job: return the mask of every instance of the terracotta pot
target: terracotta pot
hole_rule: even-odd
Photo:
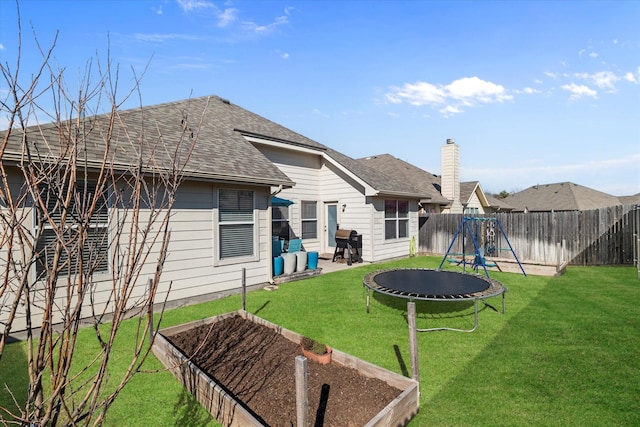
[[[308,359],[313,360],[323,365],[329,364],[331,361],[331,355],[332,351],[331,347],[327,346],[327,350],[325,354],[320,355],[302,347],[302,351],[304,356]]]

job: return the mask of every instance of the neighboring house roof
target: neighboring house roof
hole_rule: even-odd
[[[227,182],[250,183],[255,185],[290,186],[296,185],[252,143],[251,139],[274,141],[280,144],[312,150],[333,162],[371,187],[374,194],[387,195],[401,195],[419,198],[424,196],[420,189],[361,163],[343,154],[216,96],[207,96],[117,112],[114,128],[116,145],[112,151],[113,165],[125,170],[138,163],[139,151],[143,150],[143,160],[160,136],[168,146],[173,147],[178,145],[185,129],[185,138],[196,137],[197,141],[185,172],[187,177]],[[104,149],[103,136],[109,124],[110,115],[104,114],[86,119],[92,128],[86,139],[87,160],[99,165]],[[42,143],[43,135],[52,143],[58,142],[58,128],[55,123],[28,128],[28,139],[33,147]],[[3,155],[3,160],[20,161],[21,155],[20,135],[14,132],[9,145]],[[170,150],[163,152],[155,150],[157,164],[167,164],[170,160]]]
[[[514,207],[507,203],[504,199],[500,198],[498,198],[490,194],[485,194],[486,198],[490,207],[496,211],[511,211],[515,208]]]
[[[576,211],[596,209],[604,207],[619,205],[620,201],[617,197],[593,189],[569,182],[538,185],[533,186],[507,197],[504,201],[513,206],[515,211]]]
[[[629,205],[640,204],[640,193],[637,193],[637,194],[629,196],[623,196],[619,197],[621,204],[625,205]]]
[[[364,165],[387,176],[391,176],[397,180],[410,184],[420,190],[424,195],[421,202],[443,205],[447,205],[450,202],[440,194],[440,178],[436,175],[432,174],[409,163],[399,159],[389,154],[382,154],[373,156],[357,159],[357,163]]]
[[[484,193],[481,188],[479,181],[472,181],[468,182],[460,182],[460,196],[461,202],[465,207],[469,202],[474,193],[477,193],[480,203],[484,206],[489,206],[489,203]]]

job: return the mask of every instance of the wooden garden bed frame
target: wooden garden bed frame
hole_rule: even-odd
[[[254,323],[268,327],[293,342],[300,343],[302,336],[298,334],[242,310],[237,311],[160,330],[154,341],[152,352],[216,419],[225,426],[241,427],[254,426],[264,426],[214,379],[209,377],[172,345],[165,337],[179,333],[199,326],[216,322],[238,315]],[[400,390],[402,393],[367,423],[365,427],[400,426],[405,425],[417,413],[419,406],[419,382],[377,366],[335,349],[333,350],[331,363],[354,369],[364,376],[379,379]]]

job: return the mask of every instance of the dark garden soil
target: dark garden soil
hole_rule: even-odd
[[[268,425],[275,427],[296,425],[295,357],[302,354],[300,346],[265,326],[256,324],[239,316],[235,316],[210,325],[205,325],[168,337],[172,343],[204,371],[223,385],[261,419]],[[355,370],[334,364],[324,365],[308,360],[309,416],[310,425],[329,427],[363,426],[402,392],[381,380],[364,377]]]

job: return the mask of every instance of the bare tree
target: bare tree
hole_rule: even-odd
[[[177,191],[197,138],[200,122],[189,124],[187,115],[177,118],[177,135],[163,135],[145,117],[143,108],[125,120],[120,113],[122,103],[139,95],[139,77],[135,77],[132,89],[120,97],[118,89],[118,69],[109,62],[89,61],[77,93],[72,94],[67,87],[64,70],[53,68],[54,39],[49,50],[39,49],[43,59],[38,70],[30,70],[24,80],[19,53],[14,64],[2,63],[0,67],[8,92],[1,102],[1,114],[7,118],[8,128],[1,133],[0,197],[0,371],[8,335],[17,328],[25,330],[29,386],[25,401],[15,398],[13,407],[0,407],[0,418],[23,425],[100,425],[113,401],[143,363],[150,350],[148,335],[153,329],[152,314],[170,239],[170,220]],[[136,315],[138,319],[136,336],[127,370],[118,377],[108,375],[114,344],[123,321]],[[92,325],[99,349],[89,363],[79,365],[74,356],[79,328],[86,323]]]

